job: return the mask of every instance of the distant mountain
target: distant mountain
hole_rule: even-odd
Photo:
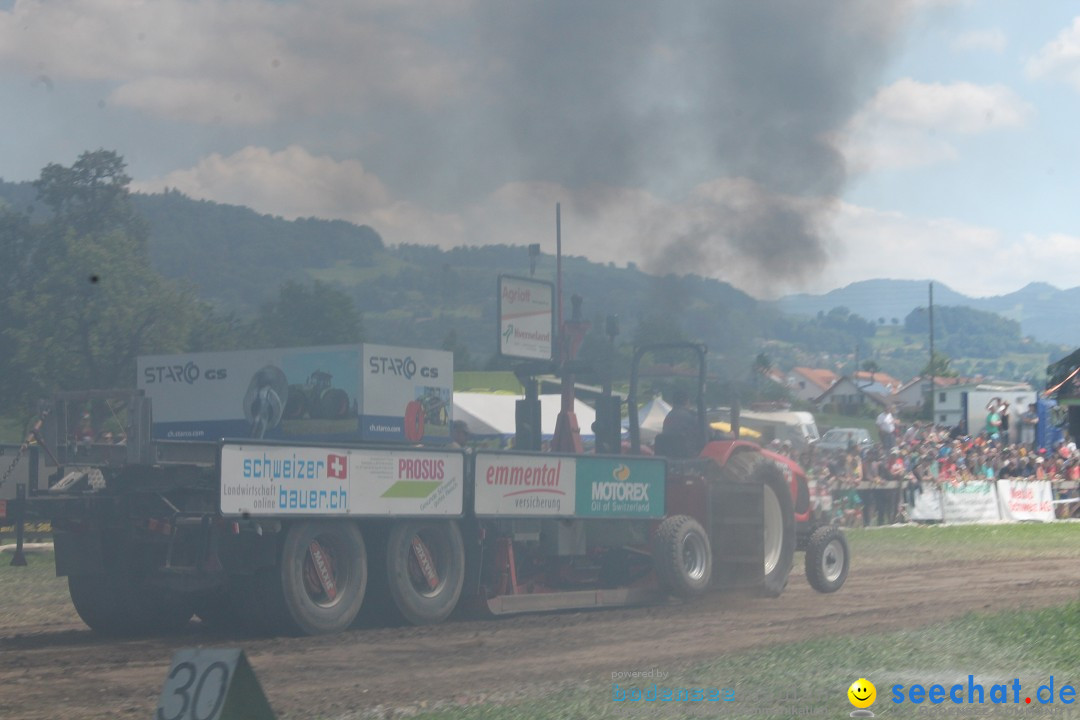
[[[1075,347],[1080,346],[1080,287],[1062,291],[1046,283],[1032,283],[1012,293],[982,298],[973,298],[957,292],[942,283],[934,282],[934,304],[938,306],[961,306],[994,313],[1019,322],[1023,333],[1037,340]],[[814,315],[842,306],[868,319],[876,321],[882,318],[888,323],[894,318],[901,320],[914,309],[929,305],[929,281],[876,279],[857,282],[824,294],[797,294],[784,297],[772,304],[782,312],[795,315]]]

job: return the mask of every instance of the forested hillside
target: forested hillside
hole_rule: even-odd
[[[434,245],[386,247],[374,228],[312,218],[289,221],[236,206],[194,200],[174,191],[148,195],[130,194],[122,158],[105,150],[84,154],[71,168],[50,164],[36,183],[0,183],[0,265],[6,276],[0,295],[0,370],[4,372],[0,400],[23,402],[54,389],[131,383],[134,356],[154,352],[366,341],[453,349],[458,369],[495,367],[497,278],[500,273],[530,274],[527,248],[507,246],[440,248]],[[928,357],[925,311],[913,311],[902,319],[866,317],[843,306],[807,316],[782,314],[774,304],[761,303],[724,282],[697,276],[651,276],[633,265],[598,264],[572,254],[563,261],[566,310],[572,293],[584,297],[584,317],[594,325],[581,353],[598,368],[613,367],[623,376],[632,343],[684,339],[706,342],[714,359],[713,374],[743,388],[761,388],[751,380],[755,370],[806,364],[849,372],[865,361],[904,379],[921,371]],[[977,358],[992,374],[997,358],[1026,352],[1026,362],[1010,359],[1012,375],[1037,380],[1038,368],[1064,349],[1022,339],[1018,322],[967,308],[936,308],[937,350],[954,359]],[[537,260],[536,277],[554,280],[553,240]],[[618,315],[620,330],[614,358],[603,330],[608,315]]]

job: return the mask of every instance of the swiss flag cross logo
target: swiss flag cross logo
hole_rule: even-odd
[[[327,474],[329,478],[347,479],[347,462],[345,456],[330,454],[327,458]]]

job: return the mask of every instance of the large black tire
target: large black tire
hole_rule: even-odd
[[[850,565],[850,551],[845,535],[838,527],[824,526],[816,529],[809,539],[805,555],[805,566],[807,580],[814,589],[822,593],[831,593],[840,589],[846,581]]]
[[[69,592],[77,614],[94,631],[104,635],[123,637],[174,633],[186,627],[193,613],[193,607],[188,597],[148,586],[142,580],[126,574],[112,573],[108,574],[74,575],[68,577]]]
[[[385,553],[387,586],[394,605],[405,621],[416,625],[433,624],[443,621],[453,612],[459,601],[464,583],[465,571],[465,548],[457,522],[449,520],[409,520],[395,523],[388,534]]]
[[[690,516],[678,515],[666,518],[659,527],[653,540],[654,565],[660,585],[673,595],[684,598],[689,598],[703,594],[708,589],[712,574],[712,550],[707,534],[698,522]]]
[[[303,521],[292,524],[286,531],[277,567],[262,569],[253,576],[247,589],[248,607],[257,612],[256,622],[269,632],[312,635],[336,633],[347,629],[356,617],[362,604],[367,584],[368,570],[366,550],[362,534],[354,522],[342,520],[327,521]],[[333,593],[328,592],[323,580],[332,581]],[[318,547],[319,559],[313,544]]]
[[[318,418],[335,420],[344,418],[348,415],[349,407],[349,398],[346,392],[337,388],[332,388],[324,391],[317,401],[316,409]]]
[[[755,467],[753,477],[761,481],[763,486],[764,575],[759,594],[765,597],[779,597],[787,585],[794,558],[796,535],[793,503],[789,484],[781,469],[768,460],[764,460]]]
[[[288,395],[283,412],[283,418],[291,420],[298,419],[302,419],[308,411],[307,395],[304,386],[300,385],[290,385]]]

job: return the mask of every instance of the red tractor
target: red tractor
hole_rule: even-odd
[[[709,560],[718,570],[713,584],[723,587],[753,585],[764,595],[778,596],[786,585],[795,550],[805,551],[806,576],[812,587],[823,593],[836,592],[845,582],[850,566],[849,548],[844,534],[813,509],[806,474],[796,461],[743,440],[711,438],[705,411],[706,347],[689,342],[645,346],[635,351],[628,399],[630,427],[630,453],[642,453],[637,410],[638,389],[641,360],[647,355],[691,352],[697,360],[696,405],[698,420],[693,437],[669,438],[663,432],[654,439],[655,452],[669,459],[667,526],[679,525],[688,556],[695,556],[711,549]],[[694,523],[672,521],[670,515],[685,514]],[[758,578],[741,565],[761,567],[763,574]],[[748,532],[747,524],[757,523],[761,517],[761,530]],[[755,507],[760,489],[760,511]],[[674,582],[673,574],[666,581]]]

